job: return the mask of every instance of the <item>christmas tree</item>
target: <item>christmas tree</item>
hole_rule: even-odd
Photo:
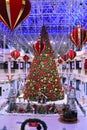
[[[27,82],[24,90],[24,98],[26,99],[35,100],[33,101],[37,100],[37,96],[40,94],[42,94],[46,96],[48,101],[53,101],[60,100],[64,98],[64,93],[62,89],[62,84],[61,86],[60,78],[58,74],[58,71],[56,66],[54,53],[51,46],[48,34],[46,30],[45,26],[43,26],[41,32],[40,38],[34,46],[35,53],[34,54],[34,58],[31,64],[30,71],[30,72],[27,78]]]

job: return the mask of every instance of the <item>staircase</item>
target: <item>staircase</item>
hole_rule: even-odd
[[[79,102],[76,97],[75,100],[80,109],[84,115],[85,117],[86,115],[86,111],[83,107]]]

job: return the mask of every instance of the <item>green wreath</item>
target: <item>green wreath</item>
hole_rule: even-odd
[[[30,122],[34,122],[32,123],[36,122],[40,124],[41,124],[44,129],[45,130],[47,130],[47,126],[45,122],[39,119],[34,118],[32,119],[28,119],[23,122],[21,126],[21,130],[25,130],[25,125]],[[38,128],[37,130],[39,130]]]

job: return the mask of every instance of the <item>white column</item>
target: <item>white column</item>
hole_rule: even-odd
[[[8,75],[9,77],[7,78],[11,79],[11,58],[9,56],[8,61]]]
[[[19,78],[20,76],[20,59],[18,59],[18,68]]]
[[[86,103],[85,102],[85,97],[84,88],[84,84],[85,83],[81,82],[82,90],[82,104]]]
[[[76,78],[74,78],[74,86],[76,89]]]
[[[70,60],[68,63],[69,68],[68,69],[68,88],[70,85]]]
[[[81,63],[82,67],[82,72],[84,75],[85,70],[84,72],[84,67],[85,57],[81,57],[81,61],[82,65]]]

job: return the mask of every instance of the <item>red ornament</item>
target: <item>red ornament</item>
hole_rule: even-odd
[[[24,57],[23,55],[23,60],[27,63],[29,59],[29,56],[25,55]]]
[[[71,49],[68,53],[70,59],[73,60],[75,58],[76,54],[76,52],[75,51]]]
[[[28,0],[0,0],[0,18],[3,23],[8,27],[13,30],[14,29],[22,22],[28,17],[30,12],[31,6],[30,1]]]
[[[34,49],[37,54],[41,54],[44,50],[45,52],[46,46],[43,42],[40,41],[42,40],[38,40],[33,46]]]
[[[86,43],[87,39],[87,30],[84,29],[79,26],[75,28],[70,35],[70,38],[71,40],[79,49],[82,48],[85,43]]]
[[[17,50],[12,51],[10,54],[15,60],[16,60],[20,55],[19,51]]]

